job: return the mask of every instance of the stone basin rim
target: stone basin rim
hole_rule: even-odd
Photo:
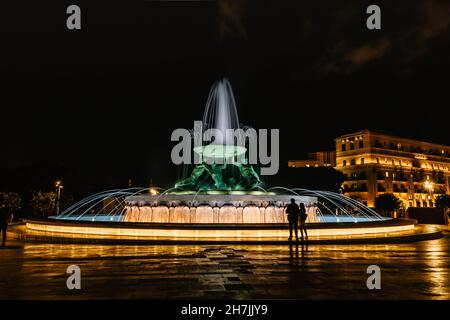
[[[159,223],[137,222],[111,222],[64,220],[60,220],[49,218],[37,218],[35,219],[25,219],[24,222],[28,223],[54,225],[81,227],[85,226],[88,227],[113,228],[148,229],[163,229],[210,230],[214,229],[219,230],[266,230],[289,229],[288,224],[284,223],[270,224],[210,224],[198,223],[194,224],[190,223]],[[413,225],[417,224],[417,220],[411,219],[389,219],[384,220],[357,222],[329,222],[311,223],[307,224],[307,229],[325,229],[356,228],[362,228],[366,227],[371,228],[377,228],[397,226]]]

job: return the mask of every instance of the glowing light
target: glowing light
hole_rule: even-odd
[[[206,191],[207,194],[214,195],[222,195],[227,193],[226,191],[216,190],[210,190]]]
[[[248,193],[245,191],[241,191],[237,190],[239,191],[230,191],[230,194],[237,195],[244,195]]]
[[[201,154],[206,158],[228,159],[237,156],[244,155],[247,149],[244,147],[232,145],[225,145],[209,144],[209,145],[197,147],[194,148],[194,152]]]
[[[434,183],[428,180],[424,183],[424,187],[430,191],[432,191],[434,187]]]
[[[262,191],[252,191],[250,192],[249,193],[249,194],[254,195],[263,195],[266,193]]]
[[[208,238],[212,239],[231,238],[285,238],[286,234],[286,229],[282,228],[278,229],[184,229],[144,228],[130,228],[110,227],[82,225],[78,226],[72,226],[27,222],[26,225],[28,229],[38,231],[75,234],[107,236],[133,237],[168,238],[172,239],[187,238]],[[400,226],[399,225],[371,227],[333,228],[308,229],[308,235],[315,237],[326,236],[342,236],[372,234],[382,234],[414,230],[414,224],[409,224]]]

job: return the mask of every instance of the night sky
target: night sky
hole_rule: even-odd
[[[1,141],[0,166],[11,168],[42,163],[52,163],[79,170],[83,174],[105,177],[126,185],[129,177],[143,186],[151,180],[158,185],[170,186],[177,177],[177,169],[170,161],[170,134],[176,128],[192,128],[194,120],[200,120],[210,87],[215,80],[228,76],[234,89],[240,121],[255,128],[280,128],[281,167],[287,166],[287,160],[303,157],[306,153],[334,148],[333,139],[339,135],[366,128],[390,131],[395,134],[449,145],[450,2],[434,0],[348,1],[323,0],[311,1],[125,1],[85,2],[77,0],[59,4],[54,1],[22,1],[2,6],[0,12]],[[66,27],[66,6],[77,3],[82,9],[82,31],[69,31]],[[366,9],[369,4],[378,4],[382,10],[382,30],[371,31],[366,28]]]

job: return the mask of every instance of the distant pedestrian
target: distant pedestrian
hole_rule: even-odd
[[[2,206],[0,209],[0,230],[2,234],[2,247],[5,247],[7,234],[6,235],[9,219],[9,208],[5,206]]]
[[[288,239],[290,241],[292,241],[292,235],[294,229],[295,233],[296,241],[298,241],[298,222],[300,210],[298,205],[295,203],[295,199],[293,197],[290,201],[292,202],[287,206],[286,211],[287,216],[289,224],[290,235]]]
[[[300,225],[301,237],[302,241],[304,240],[303,231],[304,231],[306,236],[306,240],[308,240],[308,236],[306,226],[307,215],[306,210],[304,203],[300,203]]]

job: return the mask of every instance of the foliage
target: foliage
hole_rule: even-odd
[[[395,211],[400,209],[402,204],[400,199],[399,199],[394,195],[390,193],[385,193],[378,196],[375,201],[375,206],[377,210],[391,214]]]
[[[12,192],[0,192],[0,207],[3,206],[10,208],[13,212],[18,210],[21,208],[22,200],[19,194]]]
[[[34,192],[32,195],[31,204],[33,211],[38,214],[43,216],[47,216],[53,214],[55,211],[56,200],[57,196],[55,192]]]
[[[435,203],[436,207],[442,208],[445,209],[449,209],[450,207],[450,195],[441,195],[437,197],[436,198]]]

